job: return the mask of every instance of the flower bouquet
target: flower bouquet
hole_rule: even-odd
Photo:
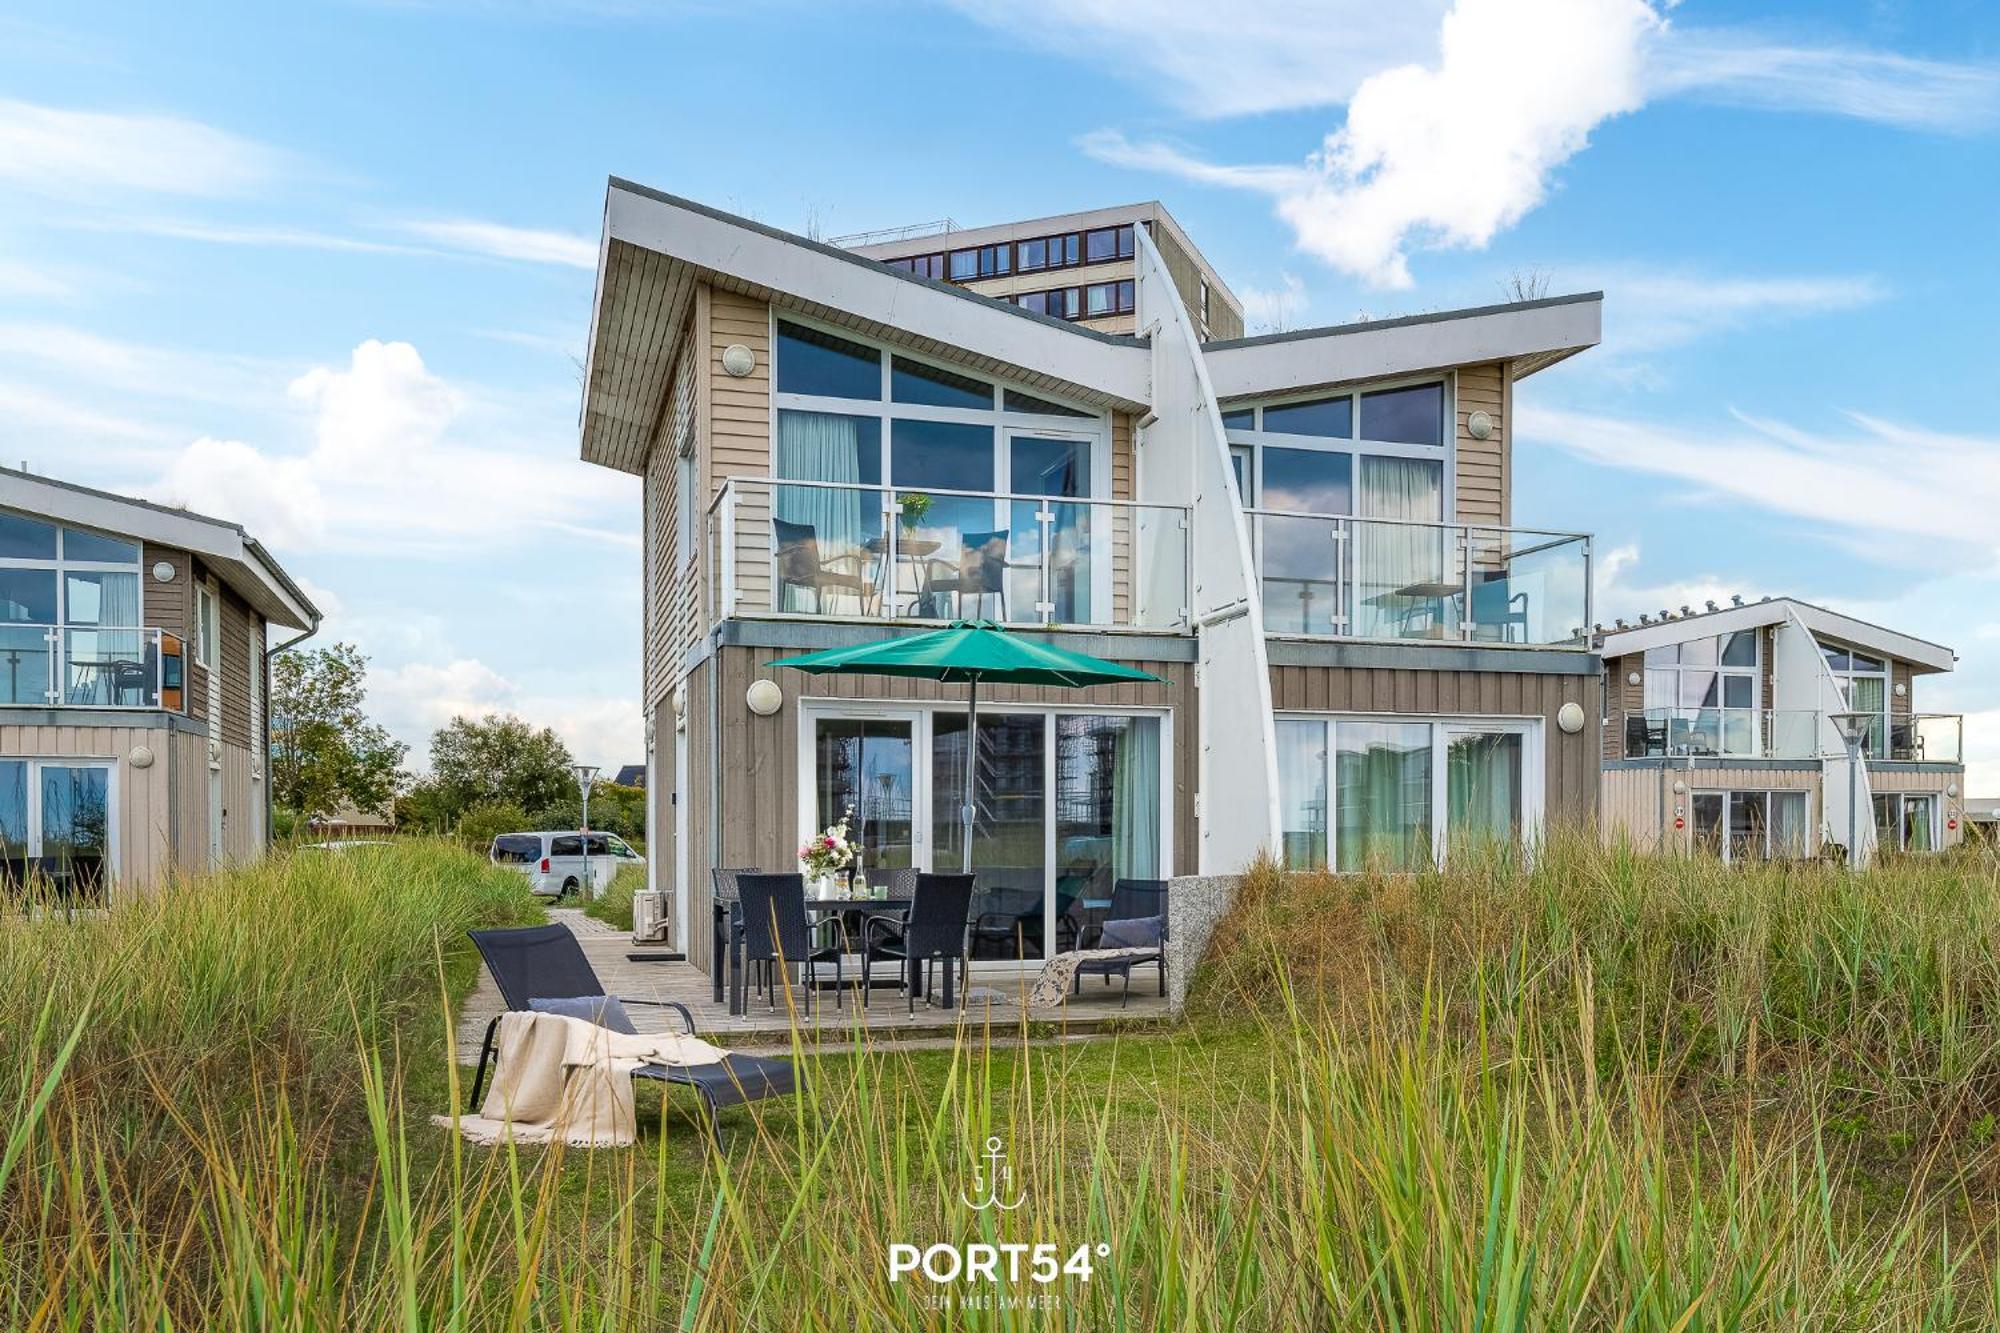
[[[805,875],[812,881],[816,898],[826,898],[833,894],[834,875],[854,865],[857,850],[849,840],[849,817],[844,814],[840,821],[809,839],[800,848],[797,855]]]

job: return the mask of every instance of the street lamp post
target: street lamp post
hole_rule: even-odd
[[[1859,775],[1863,746],[1879,716],[1876,712],[1831,712],[1828,717],[1838,730],[1846,747],[1849,764],[1848,786],[1849,830],[1847,849],[1847,862],[1850,870],[1859,870]]]
[[[588,806],[591,788],[600,770],[595,766],[576,762],[572,767],[580,789],[582,805],[582,827],[580,831],[584,861],[584,898],[587,903],[594,898],[594,865],[590,854]]]

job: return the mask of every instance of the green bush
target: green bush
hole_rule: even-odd
[[[481,853],[487,852],[494,838],[502,834],[525,831],[540,827],[531,823],[528,814],[518,805],[505,802],[483,802],[470,806],[457,822],[454,836],[469,849]]]
[[[646,887],[646,872],[643,867],[629,866],[620,867],[601,897],[586,902],[583,909],[587,914],[626,932],[633,929],[633,895]]]

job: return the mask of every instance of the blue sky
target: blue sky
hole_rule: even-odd
[[[616,173],[784,226],[832,234],[947,216],[967,225],[1155,197],[1166,202],[1250,306],[1253,327],[1292,327],[1494,301],[1513,274],[1537,272],[1554,291],[1606,290],[1606,343],[1521,389],[1515,521],[1597,533],[1602,618],[1739,593],[1795,593],[1952,645],[1961,670],[1920,688],[1920,707],[1972,713],[1973,787],[2000,793],[2000,430],[1988,416],[1996,337],[1992,218],[2000,204],[2000,12],[1975,2],[1646,6],[1641,0],[1470,0],[1217,6],[1190,0],[821,4],[443,3],[256,6],[24,3],[0,18],[0,409],[6,462],[237,517],[265,536],[330,611],[325,637],[355,639],[374,658],[374,710],[416,748],[451,712],[506,708],[551,725],[604,765],[639,759],[637,483],[575,461],[575,413],[604,177]]]

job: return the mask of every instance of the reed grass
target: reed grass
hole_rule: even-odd
[[[474,1150],[426,1121],[459,1093],[445,1054],[451,1008],[473,977],[462,930],[531,913],[516,879],[445,847],[399,847],[370,858],[291,860],[184,887],[92,922],[14,921],[0,928],[0,973],[22,1017],[5,1028],[7,1129],[0,1143],[0,1324],[8,1328],[921,1329],[1975,1329],[2000,1325],[2000,1233],[1996,1233],[1996,884],[1988,863],[1934,858],[1870,872],[1735,870],[1562,842],[1525,867],[1501,857],[1420,878],[1250,875],[1200,977],[1189,1023],[1108,1042],[1028,1044],[1023,1032],[968,1030],[949,1050],[793,1037],[808,1078],[798,1100],[727,1112],[730,1150],[715,1154],[682,1102],[642,1102],[642,1143],[632,1150]],[[1090,1281],[946,1286],[889,1278],[890,1244],[1105,1244]],[[1022,1202],[1017,1211],[974,1210],[959,1196],[989,1135],[1003,1141]]]

